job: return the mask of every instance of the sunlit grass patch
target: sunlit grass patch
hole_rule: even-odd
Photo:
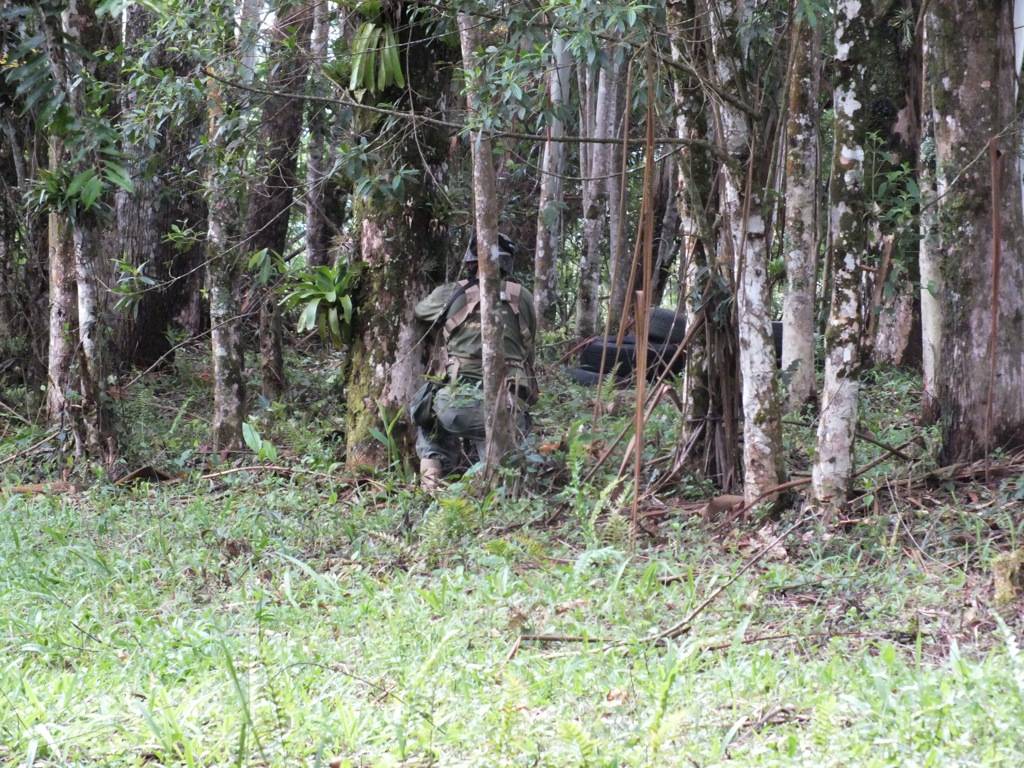
[[[328,503],[323,492],[275,478],[257,484],[235,478],[228,494],[200,483],[130,491],[96,490],[80,498],[14,497],[4,499],[0,520],[0,728],[3,761],[41,765],[325,765],[336,757],[353,765],[793,765],[1012,764],[1022,756],[1015,733],[1023,713],[1017,661],[995,635],[984,653],[939,652],[934,635],[946,631],[966,581],[962,569],[925,570],[898,554],[866,557],[860,533],[843,547],[805,535],[788,543],[792,557],[751,570],[702,614],[690,632],[663,648],[642,639],[686,614],[741,564],[745,552],[709,541],[698,526],[676,525],[664,546],[634,550],[597,542],[566,545],[562,530],[515,530],[497,535],[503,507],[451,507],[466,521],[430,528],[443,506],[414,491],[359,504]],[[519,640],[531,635],[582,638],[571,642]],[[544,509],[526,506],[516,514],[541,516]]]

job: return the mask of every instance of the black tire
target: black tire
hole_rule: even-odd
[[[594,372],[601,372],[602,356],[604,360],[604,372],[616,371],[618,375],[630,375],[635,367],[635,346],[623,342],[622,346],[616,346],[613,336],[606,339],[594,339],[581,349],[579,355],[579,367]]]
[[[650,312],[648,326],[648,337],[651,341],[678,344],[684,339],[686,332],[686,322],[685,315],[675,313],[671,310],[662,308],[652,308]]]
[[[595,371],[574,367],[567,367],[565,371],[570,380],[585,386],[596,386],[602,382],[606,377]],[[623,379],[616,377],[616,383],[619,384],[625,383]]]
[[[679,345],[674,343],[660,343],[650,342],[648,350],[648,376],[659,376],[671,365],[671,373],[676,374],[681,373],[685,366],[685,352],[676,355]]]

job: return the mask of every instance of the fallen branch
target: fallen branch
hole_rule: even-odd
[[[41,446],[53,438],[58,434],[59,430],[55,429],[49,433],[40,440],[32,445],[1,460],[0,461],[0,465],[4,465],[30,453],[37,448]]]
[[[30,421],[19,413],[12,407],[0,399],[0,407],[12,417],[27,426],[32,426]]]
[[[661,644],[688,632],[694,620],[716,600],[719,596],[783,540],[787,536],[804,522],[806,515],[802,515],[773,540],[767,544],[752,556],[739,568],[735,574],[714,590],[682,620],[676,624],[664,630],[650,635],[643,639],[643,642]],[[776,492],[782,488],[777,488],[767,493]]]

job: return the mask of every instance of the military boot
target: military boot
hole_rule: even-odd
[[[441,486],[443,477],[443,466],[441,461],[437,459],[422,458],[420,461],[420,484],[422,489],[429,491],[437,490]]]

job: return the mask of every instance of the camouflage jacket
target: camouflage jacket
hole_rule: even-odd
[[[449,380],[454,381],[460,378],[478,380],[482,378],[482,340],[479,301],[479,286],[462,281],[439,286],[415,306],[415,314],[418,319],[428,324],[438,321],[453,293],[464,285],[468,285],[466,291],[454,301],[442,325],[444,348],[447,357],[446,368]],[[504,321],[503,347],[510,378],[514,379],[517,385],[533,392],[536,386],[532,380],[535,349],[536,317],[532,295],[529,290],[510,280],[502,284],[501,310]]]

